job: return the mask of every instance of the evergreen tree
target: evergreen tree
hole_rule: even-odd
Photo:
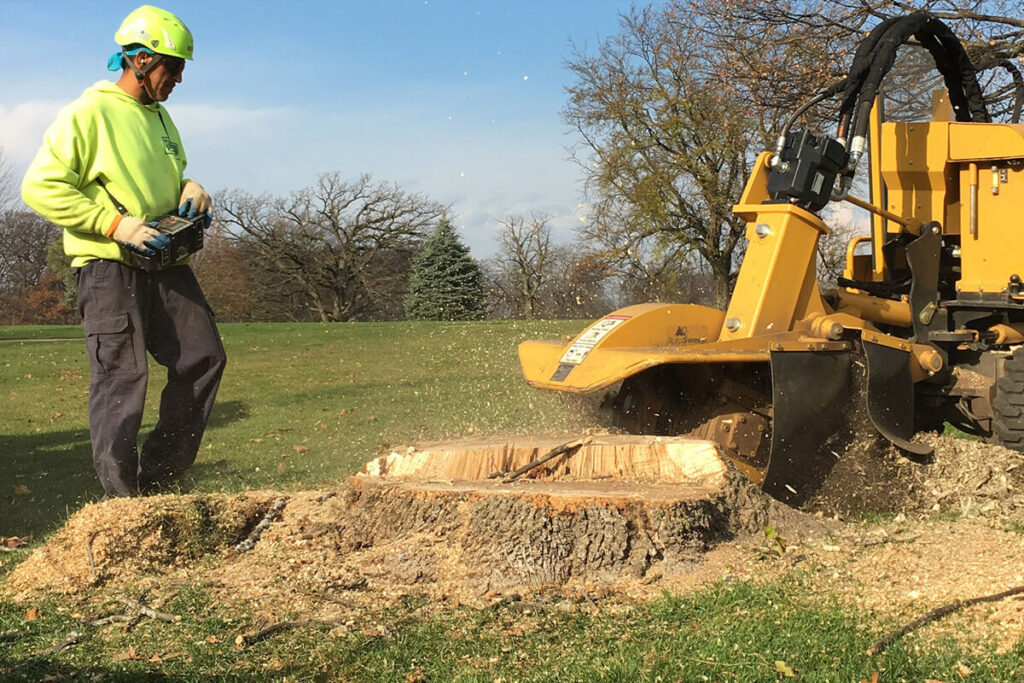
[[[460,239],[448,218],[443,216],[438,223],[434,232],[426,241],[422,250],[413,263],[409,291],[405,299],[405,310],[408,318],[426,320],[473,320],[483,318],[485,297],[480,266],[469,254],[469,249]]]

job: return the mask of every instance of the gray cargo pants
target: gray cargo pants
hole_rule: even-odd
[[[114,261],[95,260],[77,270],[78,306],[83,322],[91,368],[89,411],[94,465],[107,496],[128,496],[150,491],[174,480],[194,463],[227,359],[212,314],[191,268],[187,265],[146,272]],[[137,439],[142,419],[148,378],[147,351],[167,370],[167,383],[162,393],[158,421],[138,454]]]

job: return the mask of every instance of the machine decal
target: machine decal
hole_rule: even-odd
[[[622,316],[610,315],[600,320],[587,330],[568,348],[560,359],[560,363],[575,365],[580,364],[599,342],[609,333],[620,324],[629,319],[630,316]]]

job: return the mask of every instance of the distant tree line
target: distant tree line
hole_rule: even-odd
[[[315,185],[282,198],[233,190],[218,198],[216,220],[193,264],[221,320],[316,321],[506,318],[591,318],[630,302],[675,300],[725,306],[745,249],[745,224],[731,212],[759,151],[771,148],[782,121],[801,103],[846,74],[859,41],[883,19],[925,8],[947,23],[962,40],[983,84],[994,121],[1020,119],[1024,30],[1017,0],[839,0],[824,4],[807,0],[723,0],[713,3],[667,0],[634,7],[621,15],[619,32],[591,48],[573,47],[566,63],[570,76],[562,117],[578,137],[570,152],[579,165],[589,212],[571,245],[551,241],[551,217],[535,213],[506,215],[497,225],[498,251],[482,262],[474,261],[447,217],[452,208],[367,175],[349,181],[336,173],[323,175]],[[74,279],[59,248],[59,230],[14,205],[15,184],[0,158],[0,324],[74,321]],[[899,51],[892,77],[886,82],[887,116],[906,119],[927,116],[931,94],[942,82],[923,50],[911,44]],[[827,280],[842,269],[844,240],[854,227],[827,216],[836,234],[819,245],[819,274]],[[797,125],[832,134],[831,107],[823,105],[806,113]]]

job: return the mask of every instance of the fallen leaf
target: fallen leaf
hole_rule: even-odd
[[[31,537],[19,537],[14,536],[10,537],[0,537],[0,546],[7,548],[17,548],[27,545]]]
[[[971,675],[972,671],[970,668],[961,662],[957,662],[954,668],[958,675],[965,678]]]
[[[796,678],[796,673],[785,661],[781,660],[775,660],[774,664],[777,672],[787,678]]]
[[[206,643],[213,644],[220,642],[218,638],[213,635],[209,635],[205,640]]]
[[[28,621],[34,621],[38,619],[39,615],[38,608],[34,607],[26,609],[25,620]]]
[[[14,489],[14,493],[17,495],[27,495],[31,493],[30,489],[24,485],[17,485]]]
[[[293,445],[292,449],[296,454],[300,454],[308,451],[309,449],[307,446]]]

